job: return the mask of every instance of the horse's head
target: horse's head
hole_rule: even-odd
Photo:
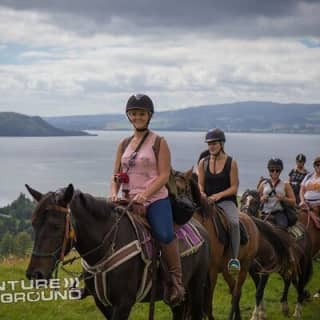
[[[185,172],[175,171],[174,172],[174,176],[177,190],[177,194],[180,196],[184,196],[195,202],[197,206],[200,206],[200,198],[201,196],[197,181],[195,181],[192,171],[192,169],[189,170]]]
[[[177,190],[178,195],[183,195],[187,197],[193,201],[196,205],[199,210],[197,210],[201,215],[205,216],[210,215],[211,207],[208,202],[206,197],[202,197],[198,183],[198,177],[196,173],[193,173],[192,169],[184,172],[175,171],[175,179]]]
[[[58,262],[62,260],[65,254],[70,251],[72,245],[71,242],[73,235],[70,217],[69,203],[71,202],[74,193],[74,189],[71,183],[67,188],[54,192],[50,192],[43,194],[26,185],[27,190],[38,203],[32,215],[32,223],[34,231],[34,244],[31,259],[26,274],[29,279],[33,278],[38,279],[49,279]]]
[[[251,190],[247,189],[243,194],[240,201],[240,211],[245,213],[251,216],[258,216],[261,203],[259,193],[255,190]]]

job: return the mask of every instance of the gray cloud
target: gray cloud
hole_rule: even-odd
[[[173,32],[193,32],[202,31],[216,37],[241,37],[245,38],[267,36],[295,36],[299,37],[310,36],[320,36],[320,23],[318,18],[320,13],[320,5],[318,0],[273,0],[267,1],[245,0],[202,0],[198,1],[190,0],[179,0],[175,1],[169,0],[156,1],[142,0],[135,1],[121,0],[94,0],[90,1],[84,0],[31,0],[27,1],[13,0],[1,0],[0,5],[20,10],[33,10],[46,12],[51,22],[74,32],[88,35],[107,32],[117,34],[130,34],[137,32],[145,34],[157,32],[167,32],[169,28]]]

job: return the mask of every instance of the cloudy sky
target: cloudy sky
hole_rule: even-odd
[[[157,111],[197,105],[222,103],[249,100],[288,102],[320,103],[320,0],[270,0],[266,1],[248,0],[104,0],[0,0],[0,111],[13,111],[27,114],[44,116],[77,114],[122,113],[129,94],[140,92],[148,93],[154,100]]]

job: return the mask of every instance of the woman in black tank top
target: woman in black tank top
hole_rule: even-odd
[[[208,144],[209,155],[200,160],[198,169],[199,171],[199,186],[202,193],[206,195],[210,199],[218,203],[225,200],[230,200],[237,206],[237,201],[236,197],[239,183],[238,173],[238,169],[236,161],[226,154],[224,150],[224,144],[225,140],[224,133],[221,131],[224,135],[219,135],[215,134],[210,136],[209,132],[214,132],[214,129],[208,132],[205,140]]]
[[[198,177],[200,190],[204,196],[215,203],[224,210],[226,218],[228,219],[230,227],[231,245],[231,258],[228,265],[229,270],[232,272],[240,270],[240,264],[238,257],[240,242],[239,219],[239,213],[237,207],[237,198],[236,198],[239,182],[238,173],[238,169],[236,161],[226,154],[224,150],[225,136],[223,131],[219,129],[212,129],[207,132],[205,141],[208,145],[209,154],[200,160],[198,168],[199,175]]]

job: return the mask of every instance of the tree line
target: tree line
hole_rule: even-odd
[[[35,206],[34,202],[28,199],[22,192],[17,199],[7,206],[0,208],[0,257],[5,257],[11,255],[15,255],[21,257],[29,253],[32,246],[33,232],[31,222],[31,218],[32,212]]]

